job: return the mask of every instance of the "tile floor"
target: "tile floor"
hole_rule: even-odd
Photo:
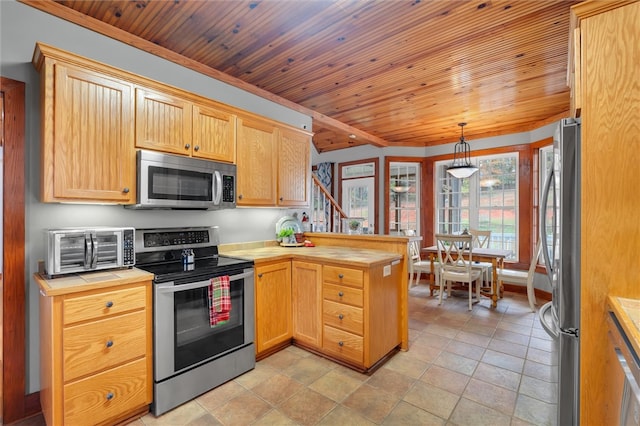
[[[428,286],[419,285],[410,290],[409,309],[409,351],[398,353],[372,375],[364,375],[292,346],[257,363],[255,369],[157,418],[149,414],[128,426],[163,425],[485,425],[556,425],[557,368],[554,353],[554,344],[540,325],[536,314],[530,312],[525,295],[506,292],[497,309],[490,309],[490,300],[484,298],[468,312],[466,297],[452,297],[438,306],[436,297],[429,297]]]

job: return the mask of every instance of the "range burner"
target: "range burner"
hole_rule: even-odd
[[[155,283],[161,283],[171,281],[193,280],[205,276],[209,277],[223,275],[247,268],[253,267],[253,261],[221,255],[218,252],[219,239],[217,233],[217,227],[208,227],[204,228],[186,228],[136,229],[136,267],[155,274]],[[183,262],[183,252],[192,250],[195,262],[187,268]]]

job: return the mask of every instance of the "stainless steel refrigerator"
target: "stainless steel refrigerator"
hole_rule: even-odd
[[[540,308],[539,315],[542,325],[549,335],[556,339],[558,353],[558,425],[579,425],[579,369],[580,283],[580,120],[568,118],[561,120],[554,135],[553,164],[547,177],[541,197],[540,216],[540,236],[542,243],[545,266],[551,283],[552,293],[552,300]]]

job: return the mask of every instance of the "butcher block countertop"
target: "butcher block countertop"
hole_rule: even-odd
[[[54,296],[79,292],[90,290],[102,289],[124,284],[128,284],[146,281],[153,281],[154,274],[135,268],[123,269],[99,271],[66,275],[50,279],[40,274],[35,274],[34,277],[40,288],[41,292],[46,296]]]
[[[269,246],[245,248],[226,251],[221,250],[221,254],[254,260],[258,264],[262,262],[292,259],[300,260],[329,262],[354,266],[368,267],[401,259],[403,257],[396,253],[370,249],[328,246],[304,247],[282,247],[278,245]]]
[[[630,341],[636,353],[640,354],[640,299],[631,299],[613,296],[609,296],[609,305],[622,327]]]

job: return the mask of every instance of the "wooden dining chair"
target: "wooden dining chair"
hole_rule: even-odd
[[[469,232],[472,236],[472,246],[475,248],[489,248],[489,244],[491,235],[491,230],[481,230],[470,228]],[[488,284],[489,287],[492,287],[493,277],[493,264],[490,262],[481,262],[475,261],[473,267],[481,270],[483,274],[483,281]]]
[[[503,282],[526,285],[527,289],[527,295],[529,304],[532,311],[535,312],[535,306],[537,302],[534,289],[533,284],[537,262],[541,252],[542,246],[540,241],[538,241],[533,255],[530,264],[528,271],[505,269],[506,268],[498,269],[498,288],[502,288]]]
[[[482,278],[482,272],[478,269],[473,268],[473,263],[472,256],[473,248],[471,244],[473,236],[469,234],[463,235],[436,234],[437,249],[440,266],[439,277],[439,304],[441,304],[443,296],[445,284],[447,284],[447,296],[450,297],[451,293],[451,283],[458,282],[468,285],[468,290],[469,310],[472,310],[473,283],[475,282],[476,294],[477,301],[480,301],[480,289]]]

